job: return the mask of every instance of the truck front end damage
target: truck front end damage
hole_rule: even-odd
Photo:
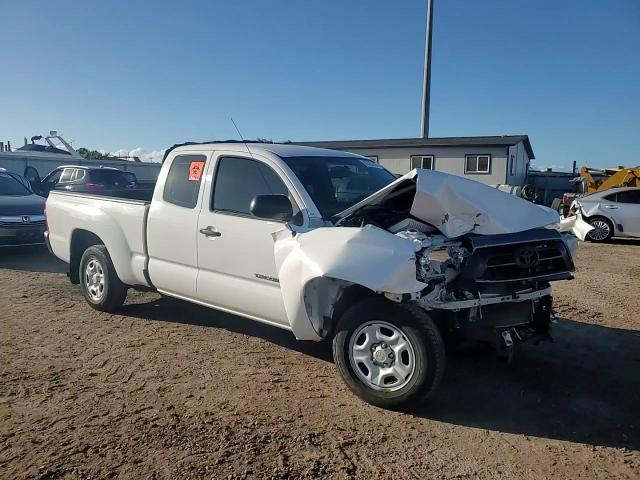
[[[444,241],[451,244],[443,251],[429,245],[417,253],[417,275],[428,285],[415,302],[430,313],[439,326],[443,336],[453,343],[463,339],[487,341],[493,344],[499,354],[507,359],[512,358],[516,344],[532,338],[549,339],[552,301],[550,281],[571,279],[574,267],[570,247],[573,243],[554,230],[544,229],[534,229],[522,232],[485,236],[467,236],[455,242]],[[446,260],[435,260],[445,254]]]
[[[353,293],[384,296],[391,301],[420,307],[436,322],[443,336],[453,341],[460,339],[482,340],[492,343],[500,355],[510,360],[517,343],[533,338],[549,338],[552,304],[550,281],[571,279],[574,266],[572,257],[577,247],[576,237],[563,231],[576,225],[561,226],[556,212],[466,179],[431,171],[415,170],[336,217],[333,226],[298,234],[283,230],[276,240],[276,259],[285,306],[294,334],[301,339],[318,339],[330,336],[343,303],[351,301]]]

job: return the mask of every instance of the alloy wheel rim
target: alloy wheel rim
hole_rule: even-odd
[[[370,388],[380,391],[396,391],[407,385],[415,373],[415,351],[407,336],[397,327],[389,323],[381,321],[372,321],[363,324],[356,329],[350,338],[349,347],[349,362],[358,379]]]
[[[592,239],[597,241],[606,239],[610,233],[610,227],[608,223],[603,220],[596,220],[590,223],[594,228],[594,229],[590,231],[588,235]]]
[[[93,258],[86,264],[84,279],[88,294],[92,300],[97,302],[101,300],[104,295],[105,285],[104,271],[100,262],[97,259]]]

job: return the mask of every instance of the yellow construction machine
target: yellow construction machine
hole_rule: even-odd
[[[629,168],[622,167],[611,169],[600,169],[590,168],[586,166],[582,166],[579,172],[579,176],[575,181],[582,184],[582,189],[581,193],[585,194],[589,194],[606,190],[610,188],[619,187],[632,187],[636,186],[640,187],[640,166]],[[594,180],[594,175],[599,178]]]

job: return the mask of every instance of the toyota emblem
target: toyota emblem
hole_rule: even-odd
[[[519,268],[528,269],[535,267],[539,262],[539,254],[537,250],[533,248],[525,248],[518,251],[515,256],[515,261]]]

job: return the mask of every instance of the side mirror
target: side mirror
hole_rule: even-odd
[[[278,194],[273,195],[258,195],[253,198],[250,205],[250,212],[256,217],[264,219],[287,222],[293,218],[293,208],[290,200],[286,195]]]

